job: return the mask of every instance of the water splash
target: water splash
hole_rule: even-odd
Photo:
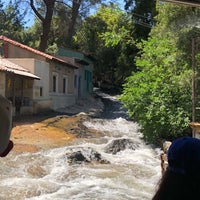
[[[0,171],[1,175],[0,184],[0,191],[1,189],[0,199],[7,200],[25,200],[23,199],[32,200],[85,200],[110,200],[114,199],[125,200],[150,200],[154,192],[157,182],[161,175],[159,154],[160,156],[160,149],[154,149],[149,145],[145,144],[139,131],[139,126],[135,123],[120,117],[119,118],[107,120],[103,119],[90,119],[83,124],[92,129],[97,130],[102,132],[101,137],[95,138],[81,138],[73,144],[69,146],[43,151],[36,153],[28,153],[16,154],[13,152],[6,157],[0,160]],[[102,158],[108,160],[110,164],[92,163],[84,163],[72,165],[69,164],[67,154],[70,149],[78,149],[90,147],[101,154]],[[132,139],[137,145],[137,149],[126,149],[115,154],[105,152],[105,148],[112,140],[122,138]]]

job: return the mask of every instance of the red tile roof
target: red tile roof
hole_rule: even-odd
[[[66,64],[74,68],[76,68],[78,67],[69,62],[65,60],[54,56],[40,51],[32,48],[26,45],[22,44],[18,42],[8,38],[2,35],[0,35],[0,40],[2,40],[9,43],[13,45],[29,51],[33,53],[44,57],[51,60],[56,60],[54,61],[60,62],[64,64]]]
[[[3,71],[12,73],[18,75],[29,77],[35,79],[39,79],[41,78],[33,74],[28,70],[20,66],[9,61],[10,60],[0,58],[0,71]]]

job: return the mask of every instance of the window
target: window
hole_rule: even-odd
[[[57,76],[53,75],[53,92],[56,92],[56,77]]]
[[[68,82],[67,76],[64,76],[63,79],[63,92],[64,94],[67,93],[67,87],[68,85],[67,80]]]
[[[77,75],[75,75],[74,78],[74,88],[77,88]]]
[[[43,87],[40,87],[40,97],[44,96],[43,95]]]
[[[58,74],[57,73],[53,73],[53,81],[52,79],[53,83],[53,87],[52,90],[53,88],[53,92],[57,92],[58,90]]]

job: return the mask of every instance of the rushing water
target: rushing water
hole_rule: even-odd
[[[0,183],[0,200],[20,200],[24,199],[37,200],[111,200],[150,200],[155,190],[156,185],[161,175],[160,162],[159,157],[160,153],[160,149],[154,149],[150,146],[144,143],[138,130],[138,125],[128,120],[124,110],[120,108],[120,104],[115,98],[104,94],[103,99],[107,105],[106,109],[101,118],[92,118],[84,122],[84,125],[95,130],[100,130],[102,133],[101,137],[85,139],[79,139],[70,146],[43,151],[35,153],[28,153],[16,154],[12,151],[7,157],[0,159],[0,172],[1,176]],[[109,164],[103,163],[86,163],[70,165],[66,156],[66,152],[76,149],[82,149],[90,147],[101,154],[102,158],[109,161]],[[105,148],[112,140],[120,138],[133,139],[137,147],[136,149],[126,149],[115,154],[109,153],[105,153]]]

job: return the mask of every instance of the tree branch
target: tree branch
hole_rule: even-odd
[[[62,0],[58,1],[60,0],[57,0],[54,2],[62,4],[71,9],[72,9],[72,6],[69,5]]]
[[[38,18],[43,22],[44,21],[44,17],[39,13],[34,5],[34,1],[32,0],[30,0],[30,5],[32,9]]]

